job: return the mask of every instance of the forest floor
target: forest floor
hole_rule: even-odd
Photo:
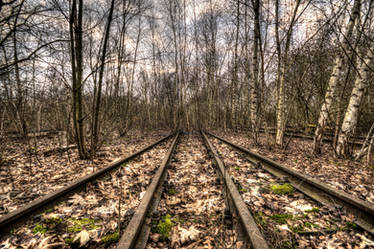
[[[27,140],[10,140],[2,144],[2,155],[3,159],[0,165],[0,217],[38,198],[54,191],[70,183],[75,180],[92,173],[106,166],[111,162],[117,159],[125,157],[137,151],[155,141],[168,134],[168,131],[158,131],[143,133],[133,131],[123,137],[112,139],[107,139],[95,158],[88,160],[80,160],[78,156],[77,149],[71,149],[64,152],[56,152],[45,155],[44,152],[55,148],[63,147],[63,143],[61,138],[57,136],[38,138],[34,138]]]
[[[88,184],[85,189],[71,196],[65,201],[36,216],[0,240],[0,248],[75,248],[78,242],[81,248],[113,248],[120,235],[118,227],[125,228],[136,210],[164,156],[171,143],[169,139],[132,160],[103,178]],[[146,248],[242,248],[242,244],[234,227],[226,222],[226,212],[222,182],[217,181],[213,160],[208,154],[200,136],[194,133],[181,136],[169,168],[161,199],[156,212],[152,214],[152,231]],[[282,180],[254,167],[245,156],[215,139],[209,138],[224,162],[243,199],[272,248],[374,248],[374,240],[372,236],[353,227],[354,217],[322,206],[298,191],[285,194],[273,193],[269,186],[285,184]],[[44,151],[60,147],[61,143],[57,137],[32,139],[28,141],[12,141],[3,145],[4,162],[0,167],[0,217],[38,198],[56,190],[79,178],[99,170],[118,158],[122,158],[167,135],[168,131],[155,131],[150,133],[131,132],[125,137],[108,140],[93,160],[79,160],[76,149],[46,155]],[[354,195],[360,199],[374,203],[374,169],[352,160],[335,158],[329,144],[324,144],[322,156],[316,158],[312,153],[312,141],[293,138],[285,151],[273,145],[272,137],[260,135],[258,144],[254,143],[247,133],[215,131],[214,133],[253,151]]]
[[[281,191],[275,190],[274,187],[284,186],[288,186],[285,180],[274,176],[263,169],[259,169],[248,160],[246,154],[239,152],[230,146],[221,142],[221,141],[212,137],[211,141],[224,162],[228,173],[233,179],[237,186],[242,198],[247,205],[255,219],[258,226],[268,242],[271,248],[278,249],[295,248],[365,248],[369,245],[374,245],[371,241],[371,236],[367,233],[353,229],[354,216],[342,213],[338,210],[322,205],[300,192],[290,187]]]
[[[267,157],[284,165],[305,174],[316,178],[334,187],[353,195],[358,198],[374,204],[374,162],[370,165],[366,166],[362,162],[349,159],[335,158],[331,144],[325,143],[322,149],[322,154],[318,157],[312,154],[312,141],[296,138],[292,138],[286,150],[281,149],[274,145],[274,139],[272,135],[268,136],[260,132],[257,145],[253,140],[248,132],[231,132],[216,131],[215,134],[219,135],[234,143],[242,146],[254,152]]]

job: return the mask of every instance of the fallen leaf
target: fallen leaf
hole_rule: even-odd
[[[86,245],[90,239],[90,235],[89,234],[86,230],[83,230],[75,236],[73,242],[74,240],[74,244],[75,243],[79,241],[80,245],[80,247],[82,247]]]
[[[198,230],[193,226],[187,229],[183,228],[178,225],[177,227],[174,227],[172,231],[171,242],[172,247],[176,246],[177,245],[181,245],[189,242],[196,241],[199,237],[200,231]]]
[[[374,241],[372,241],[367,238],[363,235],[359,234],[356,234],[357,236],[361,238],[360,248],[366,248],[368,246],[374,246]]]

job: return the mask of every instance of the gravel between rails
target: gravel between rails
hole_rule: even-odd
[[[121,220],[120,222],[122,230],[127,225],[145,192],[170,145],[170,139],[142,154],[101,179],[87,185],[85,191],[79,192],[70,197],[65,201],[42,213],[33,217],[25,224],[13,231],[6,237],[1,239],[0,248],[74,248],[78,247],[91,248],[104,248],[113,247],[119,236],[118,228],[120,214]]]
[[[241,241],[237,241],[237,235],[232,225],[224,222],[224,213],[225,205],[222,182],[217,181],[216,173],[212,161],[209,157],[200,136],[190,135],[183,135],[177,147],[173,160],[169,166],[167,179],[164,184],[164,191],[157,211],[152,214],[152,223],[153,225],[146,249],[159,248],[240,248]]]
[[[15,141],[8,145],[5,151],[5,156],[6,164],[0,166],[0,216],[8,213],[36,199],[67,185],[77,179],[92,173],[104,167],[109,163],[121,157],[125,157],[162,137],[166,132],[159,132],[142,135],[135,133],[130,133],[124,138],[112,140],[110,143],[105,144],[99,152],[97,157],[92,160],[79,160],[76,150],[72,150],[62,153],[55,153],[50,156],[44,156],[43,151],[51,148],[51,144],[55,144],[57,138],[43,138],[37,139],[29,145],[28,143],[20,141]],[[34,148],[31,153],[30,148]],[[15,153],[19,156],[14,157]]]
[[[354,217],[347,216],[336,209],[330,209],[322,206],[318,203],[297,191],[292,191],[289,193],[276,193],[273,187],[286,186],[287,183],[256,167],[251,164],[244,154],[238,152],[229,146],[214,138],[210,138],[219,153],[225,164],[229,173],[233,178],[238,187],[243,199],[248,205],[264,235],[270,241],[269,245],[273,248],[367,248],[374,247],[374,243],[373,239],[367,232],[356,230],[354,223]]]

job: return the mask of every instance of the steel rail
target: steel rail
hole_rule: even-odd
[[[252,248],[257,249],[267,249],[269,248],[254,219],[250,213],[237,188],[229,175],[225,173],[225,167],[223,163],[220,159],[216,151],[204,132],[202,134],[208,149],[213,156],[218,166],[218,168],[227,188],[229,194],[231,198],[246,234],[251,244]]]
[[[0,234],[8,232],[10,229],[6,229],[13,226],[20,221],[27,218],[32,214],[37,211],[42,210],[57,201],[75,191],[89,182],[97,179],[103,176],[107,173],[115,169],[121,165],[125,162],[130,160],[143,153],[166,140],[174,134],[170,134],[134,153],[130,155],[125,158],[117,160],[106,167],[91,174],[81,178],[74,182],[49,194],[33,201],[29,204],[22,207],[1,217],[0,218]]]
[[[279,177],[286,177],[289,182],[297,189],[322,204],[331,207],[344,208],[349,213],[353,214],[356,219],[355,223],[365,230],[374,235],[374,206],[370,203],[359,199],[343,191],[334,188],[322,182],[315,178],[311,177],[289,168],[259,154],[252,152],[245,148],[229,141],[210,132],[206,131],[206,133],[231,146],[238,150],[247,154],[251,162],[257,164],[270,173]]]
[[[151,204],[156,192],[161,188],[166,172],[168,166],[171,159],[171,156],[174,152],[177,143],[179,138],[179,131],[173,141],[167,153],[162,162],[145,194],[135,212],[125,230],[116,248],[119,249],[129,249],[134,248],[137,243],[138,237],[143,227],[145,218],[151,206]],[[157,202],[152,204],[153,205],[157,206]]]

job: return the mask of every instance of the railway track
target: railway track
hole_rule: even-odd
[[[46,239],[44,234],[53,234],[55,230],[62,230],[77,234],[75,233],[85,230],[87,226],[92,228],[105,227],[106,221],[117,229],[118,225],[112,218],[115,217],[115,212],[121,213],[125,216],[131,216],[133,211],[136,207],[138,201],[135,197],[141,196],[142,191],[147,187],[142,185],[148,184],[162,159],[164,148],[168,139],[173,135],[170,134],[149,145],[125,158],[116,161],[104,168],[92,174],[82,178],[62,188],[12,212],[0,217],[0,232],[1,240],[0,245],[12,245],[22,242],[22,237],[27,234],[32,237],[32,234],[41,235],[28,242],[33,245],[26,245],[30,247],[38,244],[42,238]],[[74,238],[58,238],[58,236],[46,236],[51,237],[49,243],[56,243],[61,246],[67,243],[72,243]],[[123,200],[115,202],[118,197],[123,198],[127,197],[131,202],[118,208],[114,207],[117,203],[125,202]],[[128,194],[124,197],[117,193],[110,190],[126,192]],[[151,158],[155,158],[153,163],[147,162]],[[129,174],[132,178],[126,178]],[[103,213],[103,217],[98,217]],[[103,237],[100,233],[98,237]],[[123,209],[127,206],[129,209]]]
[[[306,196],[318,202],[321,206],[315,209],[325,208],[327,212],[333,212],[351,217],[350,221],[346,220],[348,224],[354,223],[366,231],[366,233],[373,235],[374,233],[374,208],[372,204],[358,199],[342,191],[333,188],[315,179],[302,174],[277,163],[267,158],[261,156],[211,133],[207,132],[212,137],[217,140],[215,144],[218,146],[218,142],[223,143],[231,149],[224,154],[233,153],[235,152],[232,151],[241,152],[234,157],[242,157],[250,161],[248,161],[251,166],[250,174],[259,171],[269,174],[265,176],[265,182],[269,182],[269,179],[273,179],[275,185],[280,185],[285,182],[290,184],[295,189]],[[251,181],[253,180],[244,179],[244,181]],[[230,172],[238,173],[234,170]],[[248,178],[248,173],[247,175],[243,178]],[[253,185],[248,188],[252,188],[255,186]],[[254,164],[256,168],[252,168]],[[339,228],[335,228],[337,231]]]
[[[147,198],[143,199],[141,204],[124,232],[124,235],[117,246],[118,249],[135,248],[173,248],[189,242],[189,249],[205,245],[211,248],[247,248],[251,245],[255,248],[267,248],[265,240],[254,223],[253,219],[246,208],[230,178],[220,173],[220,169],[212,167],[211,160],[201,140],[195,136],[182,136],[181,140],[172,159],[172,150],[169,150],[168,157],[164,161],[146,194]],[[197,147],[198,153],[194,153]]]
[[[358,240],[373,235],[373,207],[319,182],[240,147],[212,134],[202,132],[202,136],[177,133],[167,147],[163,142],[172,136],[170,135],[160,140],[140,151],[68,186],[27,206],[0,218],[0,230],[9,237],[10,227],[22,227],[17,233],[40,233],[39,240],[43,239],[58,247],[115,248],[119,249],[142,248],[263,248],[292,248],[317,247],[320,243],[327,247],[332,240],[329,236],[333,234],[357,244]],[[74,237],[61,237],[51,235],[49,229],[69,231]],[[272,193],[273,188],[283,190],[291,193]],[[364,232],[355,230],[356,224],[363,228]],[[110,231],[110,234],[99,234],[103,230]],[[214,138],[210,141],[207,134]],[[43,232],[51,236],[42,236]],[[20,225],[26,224],[27,229]],[[103,242],[104,237],[108,243]],[[47,211],[52,207],[53,211]]]

